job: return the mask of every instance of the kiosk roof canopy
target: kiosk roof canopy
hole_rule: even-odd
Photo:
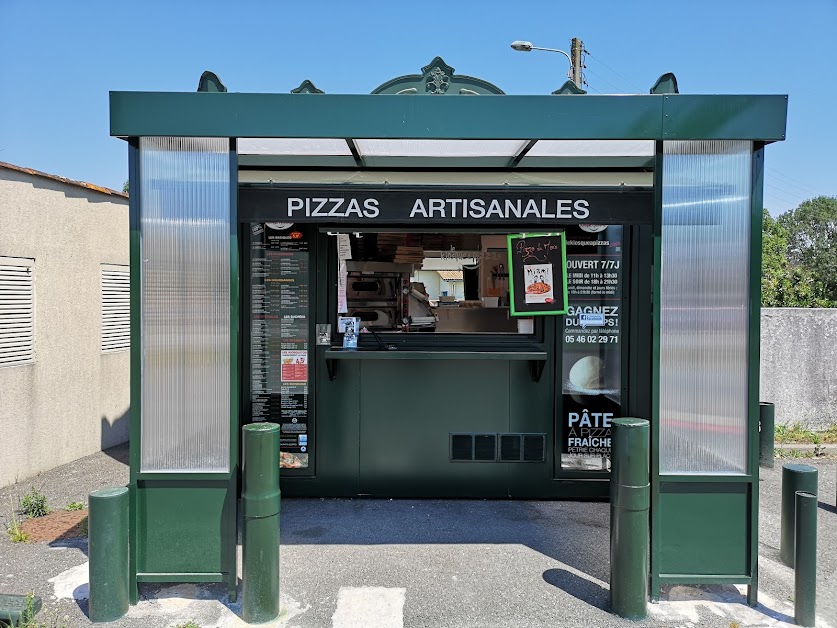
[[[657,92],[675,89],[676,79],[657,84],[648,95],[588,95],[569,82],[549,96],[508,96],[488,81],[458,74],[438,56],[418,74],[402,76],[383,83],[369,95],[325,94],[307,79],[289,94],[231,93],[210,71],[202,75],[198,93],[120,92],[110,93],[111,135],[122,137],[150,136],[237,137],[241,165],[321,165],[343,167],[388,167],[452,165],[474,167],[556,167],[568,160],[588,166],[650,166],[655,152],[654,141],[732,139],[770,142],[785,139],[787,95],[687,95]]]

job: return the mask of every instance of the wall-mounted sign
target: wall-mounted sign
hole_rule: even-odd
[[[450,223],[499,224],[538,224],[619,223],[623,224],[650,223],[653,216],[653,195],[650,189],[624,188],[601,190],[558,188],[527,188],[517,189],[508,187],[486,188],[377,188],[369,186],[342,186],[313,188],[295,187],[270,186],[243,186],[239,193],[239,213],[242,219],[255,221],[280,219],[295,222],[306,222],[363,224],[376,223],[405,224]]]
[[[510,295],[511,315],[516,316],[547,315],[565,314],[567,307],[566,248],[564,232],[557,233],[508,235],[508,257],[510,273]]]
[[[311,375],[309,368],[309,244],[301,232],[291,230],[291,223],[251,223],[250,279],[251,285],[251,418],[252,422],[267,421],[280,424],[280,467],[309,469],[310,442],[309,415],[309,386]]]

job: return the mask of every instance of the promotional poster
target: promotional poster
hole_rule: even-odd
[[[568,303],[563,332],[563,414],[562,469],[608,470],[610,466],[611,438],[611,420],[621,416],[621,364],[623,269],[622,226],[582,225],[567,229],[567,267]]]

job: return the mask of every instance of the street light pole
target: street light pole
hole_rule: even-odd
[[[582,65],[581,56],[583,49],[583,42],[577,38],[572,38],[571,47],[572,56],[564,50],[533,46],[531,42],[517,40],[510,45],[514,50],[522,52],[528,52],[536,50],[559,53],[564,55],[568,60],[571,66],[571,70],[568,75],[578,87],[581,87],[582,80]]]

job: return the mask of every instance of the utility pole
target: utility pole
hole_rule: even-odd
[[[583,42],[578,38],[573,38],[571,42],[571,55],[572,75],[572,79],[576,86],[582,87],[582,65],[581,56],[583,48]]]

